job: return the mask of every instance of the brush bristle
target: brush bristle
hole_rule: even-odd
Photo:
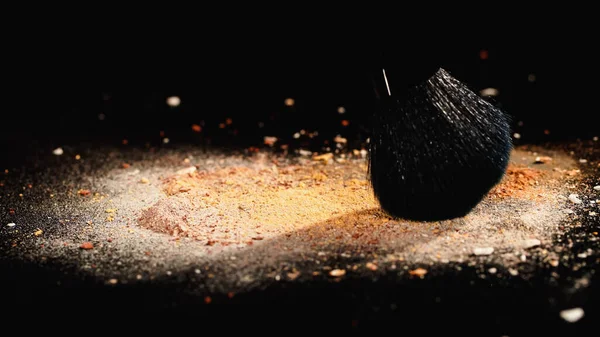
[[[425,82],[411,88],[405,100],[382,103],[375,115],[370,143],[369,172],[374,193],[384,211],[395,217],[421,221],[439,221],[466,216],[503,177],[507,167],[512,146],[508,118],[504,113],[473,92],[443,69],[439,70]]]

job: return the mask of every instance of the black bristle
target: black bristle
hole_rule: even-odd
[[[410,88],[402,99],[382,100],[375,114],[370,144],[369,172],[374,193],[384,211],[395,217],[419,221],[439,221],[466,216],[504,176],[512,147],[508,117],[499,109],[490,104],[441,68],[426,81]]]

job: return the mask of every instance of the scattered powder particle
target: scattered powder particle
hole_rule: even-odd
[[[495,274],[497,272],[497,268],[493,267],[491,268],[489,268],[488,271],[490,274]]]
[[[573,203],[578,204],[582,203],[581,198],[580,200],[577,194],[570,194],[568,198],[568,200],[572,202]]]
[[[149,181],[147,178],[141,178],[140,181],[140,183],[146,184],[150,182]]]
[[[597,191],[600,191],[600,185],[596,185],[598,186],[594,186],[593,189]]]
[[[597,213],[592,211],[588,213],[590,214],[588,215],[592,216],[596,216],[597,214]]]
[[[196,269],[194,270],[195,274],[200,274],[201,273],[200,269]]]
[[[142,279],[142,275],[138,274],[137,273],[136,278],[137,280],[141,280]]]
[[[573,323],[579,321],[583,316],[584,318],[584,310],[581,308],[571,308],[573,309],[569,309],[560,311],[560,317],[564,320],[570,323]]]
[[[33,235],[38,236],[42,235],[43,231],[39,229],[38,230],[33,233],[35,234]]]
[[[334,142],[338,143],[345,144],[347,143],[347,139],[340,136],[336,136],[334,139]]]
[[[108,213],[112,213],[116,212],[116,209],[106,209],[105,212]]]
[[[532,248],[540,245],[541,244],[540,240],[536,239],[528,239],[524,241],[523,241],[521,245],[524,249]]]
[[[576,257],[583,259],[587,258],[587,254],[585,253],[580,253],[576,255],[578,256]]]
[[[123,163],[122,166],[123,169],[126,169],[130,167],[130,164],[126,163]]]
[[[64,152],[62,148],[60,146],[58,149],[57,147],[54,151],[53,149],[53,154],[59,156],[63,154]]]
[[[542,164],[547,163],[552,161],[552,158],[548,156],[538,156],[540,157],[536,157],[534,163],[538,164]]]
[[[366,264],[366,268],[372,271],[374,271],[378,269],[378,266],[376,264],[369,262],[367,263]]]
[[[549,261],[549,264],[553,267],[557,267],[559,265],[559,261],[557,260],[553,260]]]
[[[291,280],[293,281],[294,280],[300,275],[300,272],[298,271],[293,272],[287,273],[287,277]]]
[[[13,227],[17,225],[14,223],[8,223],[7,226],[9,227]]]
[[[196,172],[197,168],[194,166],[192,166],[187,168],[179,170],[175,173],[178,175],[182,175],[191,174],[195,172]]]
[[[108,283],[112,285],[114,285],[118,283],[118,279],[114,278],[110,279],[109,279]]]
[[[415,276],[422,277],[428,273],[429,272],[425,269],[421,268],[417,268],[417,269],[409,271],[409,273],[411,276]]]
[[[81,244],[80,248],[83,249],[87,250],[92,249],[94,248],[93,244],[90,242],[83,242],[85,243]]]
[[[264,139],[264,144],[267,145],[272,146],[276,143],[278,139],[277,137],[265,136]]]
[[[580,159],[579,162],[583,164],[583,163],[587,163],[587,160],[585,159]]]
[[[510,268],[509,270],[508,270],[511,275],[513,276],[517,276],[519,273],[517,269]]]
[[[87,196],[91,194],[91,191],[86,189],[79,189],[77,193],[82,196]]]
[[[493,253],[494,249],[493,247],[479,247],[473,249],[473,254],[478,256],[483,255],[489,255]]]
[[[346,270],[342,269],[334,269],[329,272],[329,274],[330,276],[335,277],[340,277],[345,275],[346,274]]]
[[[201,126],[197,124],[193,124],[192,127],[191,127],[194,132],[198,133],[202,131],[202,127]]]
[[[318,161],[322,161],[326,162],[333,158],[333,153],[324,153],[326,154],[318,155],[313,157],[313,160]]]

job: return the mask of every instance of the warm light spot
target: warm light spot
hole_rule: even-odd
[[[342,120],[341,123],[341,125],[345,127],[349,126],[350,122],[347,120]]]
[[[286,100],[285,98],[284,104],[287,106],[294,106],[295,102],[296,101],[292,98],[287,98]]]
[[[225,125],[231,125],[232,123],[232,119],[231,118],[227,118],[225,123],[227,124]]]
[[[81,157],[78,153],[75,157],[76,160],[80,160],[81,158]]]
[[[481,89],[480,94],[483,96],[498,96],[499,94],[499,93],[498,89],[494,88],[487,88],[482,90]]]
[[[127,145],[128,144],[128,140],[127,139],[123,139],[122,142],[123,145]]]
[[[198,133],[202,131],[202,130],[201,126],[197,124],[193,124],[192,127],[192,129],[193,131]]]
[[[514,133],[513,137],[516,139],[520,139],[521,137],[522,136],[518,133]]]
[[[220,123],[219,126],[220,129],[224,129],[225,127],[225,123]]]
[[[481,60],[487,60],[489,58],[489,54],[487,50],[482,50],[479,52],[479,56]]]
[[[180,105],[181,101],[181,99],[177,96],[172,96],[167,98],[167,104],[172,107],[176,107]]]
[[[170,139],[168,138],[163,138],[163,142],[164,144],[168,144],[170,141]]]
[[[536,81],[536,75],[534,74],[529,74],[528,77],[528,81],[532,83]]]
[[[300,138],[300,133],[296,132],[293,136],[293,138],[297,139]]]
[[[347,111],[346,110],[343,106],[339,106],[341,107],[338,107],[337,111],[339,114],[343,114]]]
[[[547,135],[551,134],[550,133],[550,130],[546,129],[545,131],[544,129],[544,134]]]

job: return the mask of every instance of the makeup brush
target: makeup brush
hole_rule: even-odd
[[[507,115],[475,93],[432,60],[414,59],[414,63],[402,68],[384,64],[371,74],[377,99],[370,140],[369,173],[373,191],[383,210],[394,217],[418,221],[438,221],[461,217],[468,214],[504,176],[512,147],[509,122]]]

